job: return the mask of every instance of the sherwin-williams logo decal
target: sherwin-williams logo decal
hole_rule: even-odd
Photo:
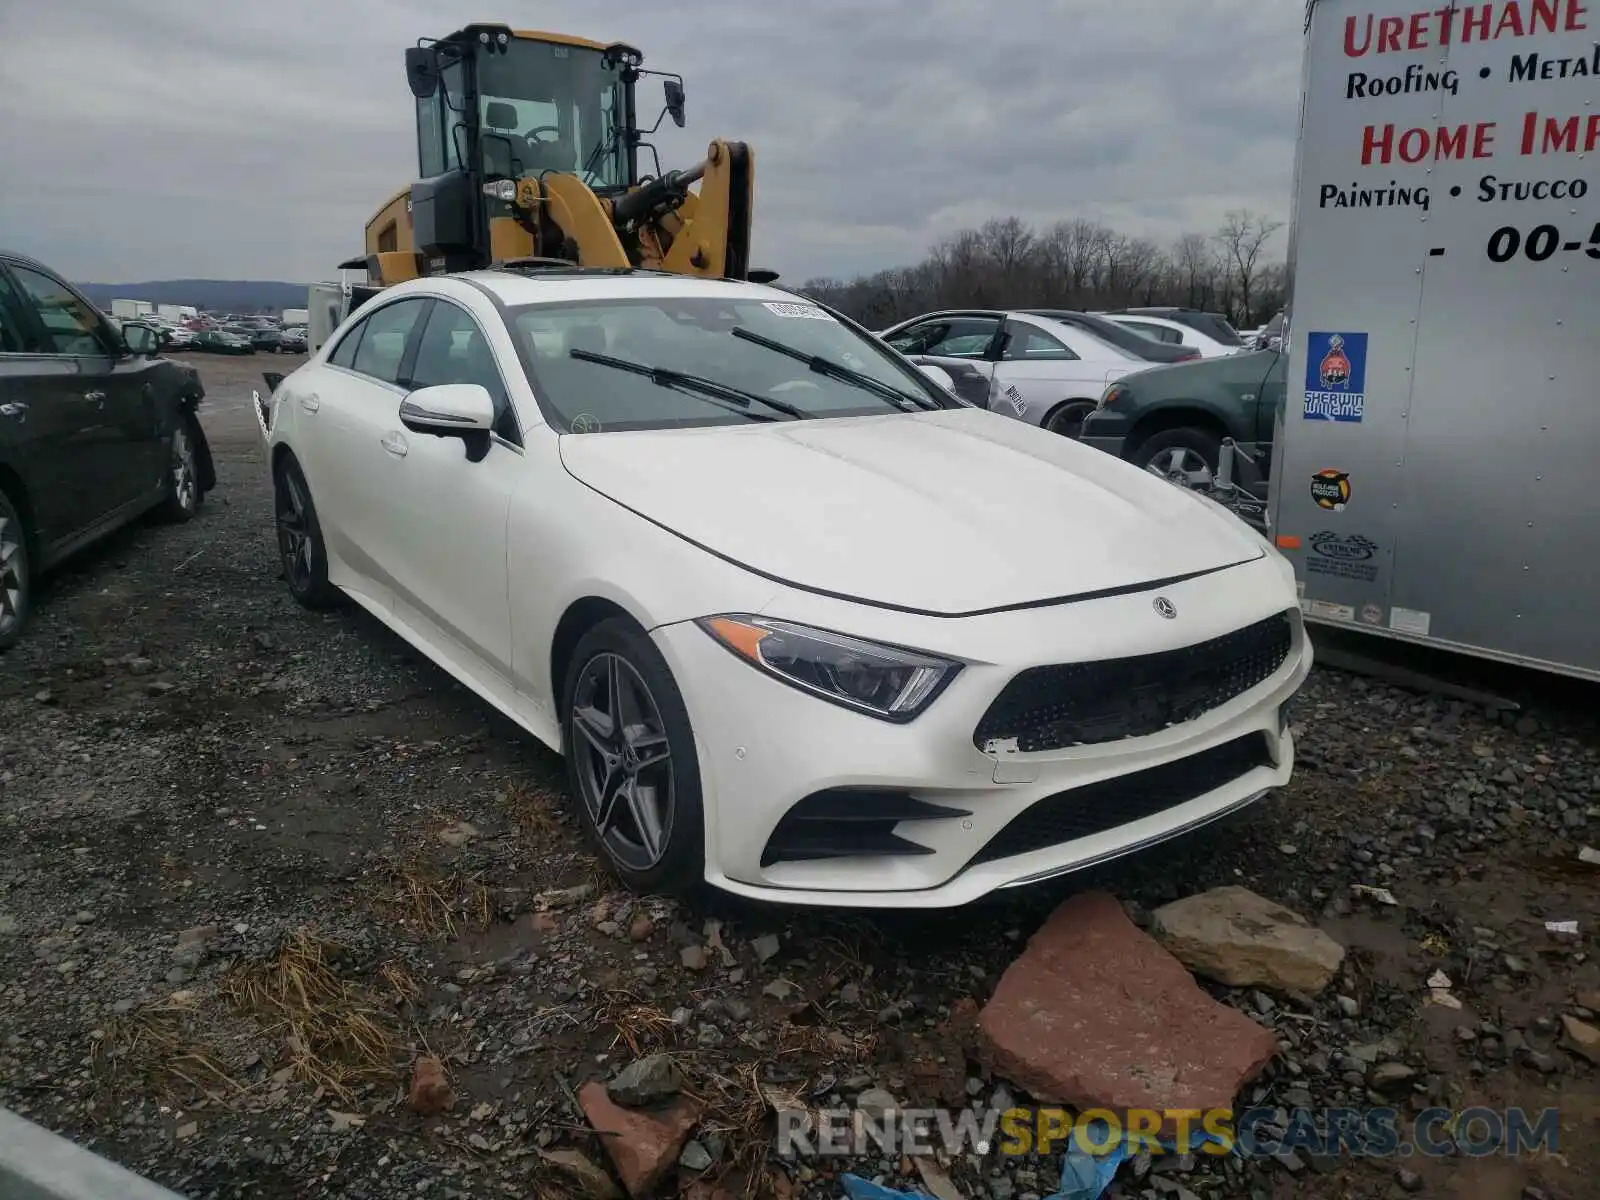
[[[1365,332],[1311,332],[1308,337],[1305,395],[1303,414],[1304,419],[1358,424],[1364,416],[1365,388],[1368,336]]]

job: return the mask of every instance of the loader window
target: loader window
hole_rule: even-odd
[[[513,41],[505,54],[483,55],[477,61],[480,116],[486,169],[514,177],[550,171],[575,172],[593,189],[624,188],[628,182],[624,139],[613,136],[613,124],[621,112],[622,85],[619,68],[606,66],[600,50],[521,39]]]

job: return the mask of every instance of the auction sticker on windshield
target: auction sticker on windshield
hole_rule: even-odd
[[[830,315],[816,306],[804,304],[779,302],[765,302],[765,308],[777,316],[791,318],[817,319],[827,321],[833,320]]]

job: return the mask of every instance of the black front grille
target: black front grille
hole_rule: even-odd
[[[1286,611],[1220,637],[1178,649],[1141,656],[1030,668],[1013,678],[989,708],[974,731],[974,743],[982,750],[991,739],[1016,739],[1018,752],[1038,752],[1144,736],[1195,718],[1231,700],[1270,677],[1286,660],[1292,641],[1292,620]]]
[[[1267,740],[1261,732],[1255,732],[1196,754],[1151,768],[1050,795],[1038,801],[1011,820],[974,858],[970,865],[1021,855],[1087,837],[1176,807],[1236,780],[1256,767],[1272,765]]]

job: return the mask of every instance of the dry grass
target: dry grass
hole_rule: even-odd
[[[824,1061],[862,1062],[872,1058],[878,1046],[879,1036],[875,1033],[842,1030],[836,1027],[798,1024],[789,1021],[778,1030],[776,1054],[779,1059],[798,1055],[820,1059]]]
[[[693,1094],[705,1108],[699,1135],[719,1135],[726,1149],[708,1175],[714,1185],[727,1180],[742,1181],[741,1192],[748,1195],[770,1194],[757,1186],[762,1168],[773,1142],[773,1124],[768,1115],[769,1106],[760,1086],[756,1064],[744,1064],[732,1075],[710,1072]]]
[[[422,991],[422,986],[402,963],[392,961],[383,964],[379,969],[379,978],[393,996],[393,1003],[397,1008],[412,1003]]]
[[[302,929],[291,936],[274,960],[241,968],[228,977],[223,986],[224,996],[237,1012],[254,1017],[269,1034],[282,1041],[295,1079],[322,1088],[349,1103],[356,1088],[371,1084],[390,1084],[398,1077],[399,1039],[390,1018],[380,1009],[381,1002],[359,986],[341,978],[331,963],[341,948]],[[398,975],[387,983],[397,987]]]
[[[561,835],[565,828],[559,799],[546,791],[535,789],[522,784],[512,784],[496,795],[506,812],[519,828],[524,841],[546,842]]]
[[[463,931],[487,929],[493,920],[494,910],[490,893],[480,876],[454,872],[445,874],[421,860],[412,860],[392,867],[371,898],[375,907],[413,934],[429,940],[452,937]]]
[[[184,1027],[195,1012],[194,1006],[169,1001],[146,1007],[113,1020],[93,1038],[91,1057],[96,1086],[114,1095],[128,1085],[153,1094],[171,1093],[182,1083],[216,1100],[246,1089],[229,1074],[219,1055],[191,1040]]]
[[[614,1050],[620,1045],[626,1045],[633,1056],[637,1057],[675,1044],[681,1031],[673,1022],[669,1014],[643,1000],[634,993],[618,990],[610,993],[595,1014],[596,1024],[610,1025],[616,1030],[609,1048]]]

